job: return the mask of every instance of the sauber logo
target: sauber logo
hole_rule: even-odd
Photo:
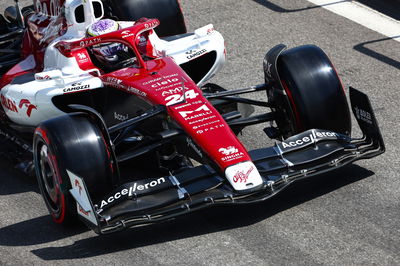
[[[223,154],[226,155],[231,155],[238,152],[238,149],[233,146],[230,146],[226,148],[220,148],[218,151]]]
[[[254,168],[252,165],[249,170],[245,173],[243,172],[245,171],[239,171],[234,175],[233,180],[236,184],[238,182],[241,183],[246,183],[249,177],[249,175],[250,175]]]
[[[26,107],[27,109],[26,113],[28,117],[30,117],[33,109],[37,109],[37,106],[32,104],[31,103],[28,99],[22,99],[19,104],[19,109],[23,109],[21,108]]]

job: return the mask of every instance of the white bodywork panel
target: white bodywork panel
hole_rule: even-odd
[[[248,190],[254,188],[264,183],[255,165],[251,161],[242,162],[228,167],[225,171],[225,175],[228,180],[235,190],[239,191]]]

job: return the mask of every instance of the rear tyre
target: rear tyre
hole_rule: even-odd
[[[275,98],[284,97],[278,103],[277,111],[278,115],[277,124],[285,138],[303,131],[314,128],[330,130],[339,133],[350,135],[351,131],[351,123],[349,107],[347,101],[342,84],[333,65],[325,53],[318,47],[311,45],[306,45],[287,50],[281,53],[277,62],[277,68],[282,86],[286,96],[276,96],[280,93],[275,93]]]
[[[120,20],[124,20],[128,21],[137,20],[143,17],[150,18],[156,18],[160,20],[160,25],[155,28],[156,33],[161,37],[169,36],[186,33],[187,31],[182,11],[178,0],[104,0],[105,7],[110,10],[111,15],[116,17]]]
[[[108,148],[100,130],[95,124],[90,121],[86,115],[80,114],[73,114],[59,117],[46,121],[37,127],[34,134],[34,159],[35,169],[39,187],[43,198],[50,214],[54,222],[60,224],[69,224],[77,219],[77,205],[69,191],[72,187],[66,169],[84,179],[90,195],[93,200],[98,200],[100,195],[105,193],[112,188],[111,183],[112,170],[111,167],[111,159],[107,150]]]

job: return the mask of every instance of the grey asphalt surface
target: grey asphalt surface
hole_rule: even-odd
[[[37,188],[34,180],[14,170],[9,162],[0,159],[0,265],[67,265],[74,264],[97,265],[335,265],[400,265],[400,147],[399,142],[400,106],[400,43],[303,0],[240,0],[199,1],[187,0],[182,2],[189,30],[211,23],[225,36],[228,53],[228,64],[213,81],[227,88],[243,87],[261,83],[263,79],[262,58],[267,50],[278,43],[286,43],[289,47],[310,43],[320,46],[330,57],[336,66],[345,86],[350,85],[367,93],[370,97],[388,149],[385,154],[371,160],[361,161],[337,171],[297,183],[274,198],[264,203],[240,207],[218,208],[203,211],[168,222],[148,227],[134,229],[107,236],[99,236],[83,227],[65,229],[52,223]],[[272,144],[261,132],[262,126],[245,130],[242,140],[249,149]],[[6,4],[2,1],[0,5],[2,11]],[[265,97],[260,93],[257,98]]]

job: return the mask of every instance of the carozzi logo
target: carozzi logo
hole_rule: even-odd
[[[186,56],[189,60],[195,57],[197,57],[207,52],[207,50],[205,49],[203,49],[198,51],[196,50],[189,50],[186,52],[187,56]]]
[[[85,90],[90,88],[90,85],[88,84],[82,85],[82,83],[80,82],[75,83],[71,84],[71,87],[64,88],[63,91],[64,93],[68,93],[80,91]]]

